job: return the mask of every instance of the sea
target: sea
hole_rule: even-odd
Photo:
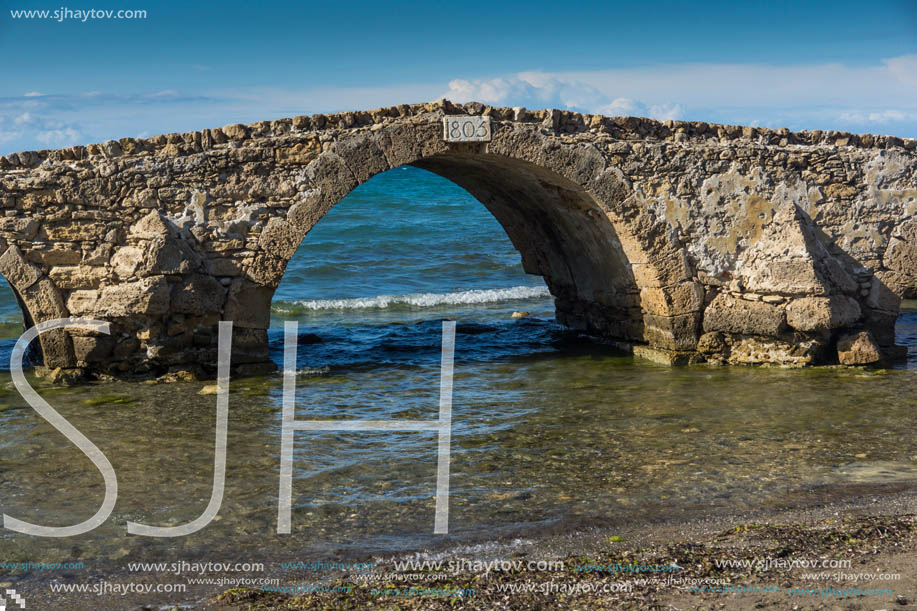
[[[875,493],[917,482],[917,394],[917,306],[907,301],[897,324],[898,341],[911,347],[908,362],[886,369],[661,366],[636,359],[597,339],[555,323],[552,299],[542,278],[524,273],[519,256],[500,225],[480,203],[454,183],[415,167],[398,167],[373,178],[345,197],[309,232],[290,263],[272,302],[271,357],[282,366],[284,321],[298,324],[296,419],[436,420],[439,410],[442,321],[456,320],[452,417],[449,533],[433,534],[438,440],[433,431],[299,431],[295,434],[291,534],[277,533],[282,374],[234,380],[231,385],[226,489],[216,521],[181,540],[128,536],[127,521],[166,526],[190,522],[206,508],[213,483],[215,397],[201,392],[205,383],[110,382],[61,389],[31,377],[41,396],[100,447],[118,473],[119,491],[114,513],[96,530],[70,539],[46,539],[0,530],[0,557],[8,561],[83,562],[101,572],[123,570],[128,561],[341,559],[501,541],[535,540],[543,534],[738,511],[782,508],[866,488]],[[0,291],[0,504],[3,514],[46,525],[68,525],[90,518],[105,492],[101,476],[88,459],[28,406],[9,381],[9,352],[23,327],[13,293],[4,284]],[[44,579],[39,571],[12,572],[11,582]]]

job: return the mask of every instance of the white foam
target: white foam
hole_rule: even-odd
[[[398,306],[431,307],[447,305],[479,304],[549,297],[550,293],[545,286],[517,286],[504,289],[483,289],[441,294],[433,293],[420,293],[400,295],[383,295],[365,298],[318,300],[300,300],[292,302],[296,307],[312,310],[384,309]],[[278,312],[290,311],[276,303],[274,309]]]
[[[313,376],[322,375],[326,374],[330,372],[330,366],[321,366],[323,367],[309,368],[303,368],[296,371],[297,374],[302,375],[309,375]]]

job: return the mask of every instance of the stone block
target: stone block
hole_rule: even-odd
[[[706,355],[713,355],[726,353],[729,350],[723,333],[719,332],[708,332],[701,335],[697,344],[697,351]]]
[[[777,336],[786,328],[785,313],[781,307],[760,301],[749,301],[737,298],[725,293],[719,293],[704,311],[703,320],[703,331],[708,332],[718,331],[736,334],[770,336]]]
[[[267,223],[259,238],[259,249],[280,259],[288,259],[292,257],[302,240],[303,235],[294,224],[280,218],[275,217],[270,219]]]
[[[658,315],[669,316],[701,311],[703,309],[704,295],[703,285],[693,282],[683,282],[673,286],[662,288],[648,287],[640,290],[640,302],[645,312]]]
[[[72,337],[74,353],[77,360],[88,363],[104,361],[110,356],[115,344],[115,340],[109,336],[94,337],[90,336],[76,336]]]
[[[278,286],[281,280],[286,266],[287,260],[278,258],[269,253],[262,253],[250,262],[245,271],[246,278],[255,283],[265,286],[274,287]]]
[[[266,329],[244,328],[238,328],[234,325],[233,330],[232,353],[232,362],[234,366],[243,363],[256,363],[268,361],[269,357],[268,339]]]
[[[732,338],[727,362],[731,364],[748,365],[766,364],[787,367],[800,367],[816,364],[824,346],[818,339],[802,340],[793,343],[765,337],[739,337]]]
[[[761,261],[748,270],[748,274],[744,280],[745,288],[751,291],[764,294],[807,295],[824,295],[828,293],[828,289],[816,271],[813,261],[808,259]]]
[[[661,316],[650,314],[643,314],[643,338],[651,347],[677,351],[695,350],[698,338],[699,314],[694,313],[673,316]]]
[[[240,124],[230,124],[221,128],[222,133],[230,140],[241,140],[247,138],[249,134],[249,129],[246,125]]]
[[[688,351],[675,351],[662,349],[641,345],[635,345],[633,348],[633,354],[635,358],[646,360],[658,364],[672,366],[694,364],[701,360],[699,356],[696,352]]]
[[[267,329],[270,323],[270,304],[275,289],[240,278],[236,278],[231,285],[224,310],[223,320],[232,321],[235,327],[244,328]]]
[[[67,311],[59,292],[50,279],[45,276],[20,294],[32,321],[37,322],[66,317]],[[56,329],[40,334],[39,338],[44,365],[50,368],[61,367],[74,367],[76,363],[73,351],[73,345],[69,334],[63,329]]]
[[[34,218],[10,217],[0,217],[0,232],[6,233],[11,238],[30,241],[36,236],[40,225],[39,221]]]
[[[111,258],[111,266],[113,271],[120,279],[125,280],[132,277],[144,259],[144,250],[135,246],[122,246],[115,251]]]
[[[339,155],[331,152],[325,152],[305,168],[311,182],[320,190],[323,197],[329,207],[339,201],[357,186],[356,180],[344,161]]]
[[[877,275],[880,279],[890,290],[903,299],[917,299],[917,270],[912,274],[888,271],[877,272]]]
[[[845,296],[834,296],[830,297],[810,297],[793,299],[786,307],[787,324],[795,329],[806,332],[819,332],[849,326],[861,318],[861,310],[859,304],[852,298]]]
[[[841,364],[852,365],[866,365],[875,363],[880,361],[882,357],[881,350],[869,331],[860,331],[855,333],[845,334],[839,337],[837,345],[838,359]]]
[[[336,145],[335,150],[344,160],[359,183],[363,183],[373,176],[391,168],[379,143],[381,138],[377,135],[364,134],[341,142]]]
[[[95,311],[98,298],[98,290],[75,290],[70,292],[66,304],[68,310],[71,316],[91,316]]]
[[[109,273],[109,269],[103,266],[99,266],[77,265],[79,266],[56,266],[52,268],[49,273],[49,277],[53,280],[56,286],[62,289],[89,289],[99,287],[102,281],[107,279]]]
[[[102,290],[96,306],[96,312],[102,317],[123,317],[139,315],[157,316],[168,313],[170,300],[169,287],[166,279],[160,276],[105,287]]]
[[[134,238],[147,239],[151,239],[162,238],[175,235],[175,227],[169,222],[157,211],[154,210],[150,212],[129,228],[129,236]]]
[[[321,152],[321,144],[316,137],[307,141],[295,143],[279,147],[274,150],[274,155],[277,162],[287,165],[306,165],[316,159]]]
[[[912,220],[899,226],[897,230],[890,240],[884,255],[884,266],[894,272],[910,276],[915,286],[917,286],[917,220]]]
[[[212,312],[221,313],[225,301],[226,291],[219,281],[212,276],[200,274],[194,274],[190,278],[186,278],[183,283],[175,285],[171,290],[170,312],[188,314],[198,316]]]
[[[114,244],[109,242],[103,242],[84,255],[82,263],[86,265],[108,265],[114,249]]]
[[[872,278],[868,296],[866,302],[868,306],[874,309],[897,313],[900,307],[901,297],[877,275]]]
[[[184,239],[173,237],[151,239],[146,243],[144,253],[140,260],[135,274],[139,277],[162,275],[182,275],[202,269],[203,260]]]
[[[92,240],[97,240],[101,239],[107,230],[105,224],[101,223],[97,220],[74,220],[54,222],[45,222],[43,229],[48,242],[60,242],[58,241],[70,242]]]
[[[0,272],[7,281],[20,292],[32,286],[42,275],[41,270],[36,266],[26,261],[23,257],[19,249],[15,246],[10,246],[6,250],[0,257]]]
[[[20,294],[27,309],[34,322],[38,322],[67,316],[67,311],[59,291],[48,277],[44,277],[24,290]]]
[[[26,258],[34,262],[45,265],[75,265],[81,262],[82,258],[82,251],[76,246],[68,245],[57,246],[47,249],[41,249],[29,250],[26,254]]]
[[[219,277],[219,276],[228,277],[241,276],[243,272],[240,263],[235,259],[227,257],[220,257],[208,260],[206,267],[209,274]]]
[[[881,310],[867,309],[864,312],[864,325],[870,332],[873,338],[880,346],[887,347],[895,345],[895,328],[898,316],[898,312],[890,312]]]

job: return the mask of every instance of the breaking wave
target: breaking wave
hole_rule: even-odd
[[[386,309],[395,308],[419,308],[449,305],[481,304],[549,297],[550,293],[545,286],[518,286],[510,288],[470,290],[444,294],[434,293],[417,293],[401,295],[383,295],[365,298],[285,301],[275,302],[272,307],[275,313],[289,313],[299,310],[319,311],[330,310]]]

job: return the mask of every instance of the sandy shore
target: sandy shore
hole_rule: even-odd
[[[372,563],[372,570],[284,570],[279,563],[268,563],[264,571],[247,577],[279,579],[280,586],[314,589],[301,594],[262,591],[260,587],[228,589],[231,585],[202,584],[168,573],[40,574],[3,585],[17,589],[32,609],[123,611],[190,609],[209,611],[332,609],[668,609],[821,609],[844,610],[917,609],[917,487],[908,481],[887,484],[829,487],[799,492],[799,498],[787,507],[785,495],[778,505],[742,512],[737,510],[643,523],[621,523],[612,517],[586,528],[561,522],[550,532],[531,532],[492,541],[443,542],[436,547],[392,556],[339,557],[340,563]],[[155,587],[159,584],[187,582],[183,594],[141,594],[104,595],[54,592],[51,583],[127,583]],[[443,562],[441,570],[399,567],[395,563],[407,560]],[[240,573],[214,574],[207,577],[240,577]],[[327,563],[331,558],[307,559]]]
[[[378,569],[370,583],[353,574],[338,574],[323,585],[330,590],[297,596],[246,589],[229,590],[213,597],[198,607],[210,610],[249,609],[253,610],[350,609],[819,609],[867,610],[917,608],[917,490],[900,484],[874,496],[870,490],[861,490],[862,494],[801,509],[708,518],[679,523],[647,524],[611,531],[600,528],[574,534],[550,534],[535,545],[501,557],[505,561],[521,561],[522,567],[539,560],[564,561],[563,570],[516,569],[466,570],[437,579],[434,570],[405,580],[389,567]],[[488,563],[497,556],[463,550],[447,557]],[[445,593],[465,590],[463,597]]]

